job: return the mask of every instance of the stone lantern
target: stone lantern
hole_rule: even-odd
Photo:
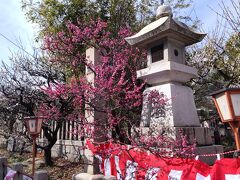
[[[142,114],[141,128],[146,130],[150,127],[153,127],[165,125],[175,130],[176,137],[179,129],[183,129],[185,133],[189,135],[191,140],[196,139],[199,146],[207,146],[206,150],[213,144],[210,130],[206,128],[200,127],[200,124],[194,100],[192,89],[184,85],[187,82],[192,78],[197,78],[197,70],[185,64],[185,47],[199,42],[204,38],[206,34],[196,32],[190,28],[185,24],[174,19],[171,8],[166,5],[161,5],[158,9],[156,14],[157,20],[151,23],[134,35],[125,39],[131,45],[139,48],[143,48],[147,50],[147,67],[136,72],[139,79],[145,80],[150,87],[146,88],[143,95],[148,95],[151,90],[156,90],[164,95],[169,99],[168,104],[161,108],[166,111],[156,116],[152,116],[152,111],[151,102],[144,96]],[[211,148],[216,152],[217,152],[215,148]]]
[[[147,49],[148,54],[147,57],[147,68],[142,69],[137,72],[138,78],[146,81],[151,87],[146,89],[144,93],[148,93],[151,90],[157,90],[169,97],[173,98],[170,101],[171,109],[169,109],[171,115],[169,125],[177,127],[190,126],[200,126],[194,101],[192,90],[189,87],[182,85],[191,79],[197,77],[197,71],[195,68],[185,65],[185,46],[191,45],[200,41],[204,38],[205,34],[195,32],[182,23],[172,18],[172,11],[170,7],[165,5],[163,5],[158,8],[157,15],[158,19],[145,27],[139,32],[133,36],[126,38],[127,42],[131,45]],[[142,117],[145,122],[145,118],[149,119],[149,117]]]

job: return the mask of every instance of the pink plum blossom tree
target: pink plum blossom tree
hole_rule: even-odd
[[[182,136],[180,141],[175,140],[166,135],[168,133],[156,132],[149,134],[143,134],[139,128],[142,107],[143,93],[146,83],[137,79],[137,70],[145,64],[146,54],[143,50],[128,45],[124,38],[131,35],[130,29],[126,28],[121,29],[115,37],[107,29],[107,24],[99,19],[95,21],[93,19],[89,22],[80,22],[76,25],[69,22],[67,23],[68,33],[60,32],[56,35],[49,34],[45,39],[44,48],[50,56],[50,61],[64,67],[66,71],[70,71],[67,84],[63,84],[59,83],[42,89],[50,97],[59,99],[59,97],[64,100],[71,98],[73,107],[71,113],[62,115],[56,106],[50,108],[43,103],[39,110],[49,111],[49,116],[55,115],[59,118],[64,118],[67,120],[76,122],[77,126],[72,133],[80,135],[83,138],[87,138],[91,139],[95,142],[102,143],[111,141],[119,143],[130,144],[134,147],[142,148],[160,156],[166,156],[172,154],[180,156],[191,154],[194,146],[190,146],[187,142],[186,137]],[[162,107],[167,103],[168,99],[160,93],[156,92],[151,92],[148,97],[154,104],[155,108]],[[85,53],[86,49],[91,47],[97,49],[99,55],[99,63],[91,63]],[[94,82],[89,81],[85,72],[85,68],[94,75]],[[94,120],[89,118],[94,115]]]

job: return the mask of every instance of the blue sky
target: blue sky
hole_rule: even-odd
[[[1,34],[17,44],[22,44],[25,50],[31,52],[31,45],[33,44],[34,36],[34,30],[33,25],[32,25],[26,21],[24,14],[21,9],[21,0],[0,0],[0,32],[0,60],[6,61],[11,55],[11,51],[9,50],[14,51],[18,50],[18,48],[1,36]]]
[[[36,25],[35,27],[26,20],[24,14],[21,9],[21,0],[0,0],[0,33],[5,36],[12,41],[18,44],[20,39],[22,44],[26,51],[31,52],[31,47],[34,41],[34,28],[36,32]],[[193,0],[193,7],[195,11],[191,11],[191,15],[193,16],[197,15],[202,22],[204,31],[207,32],[211,31],[216,23],[216,19],[217,15],[211,8],[217,11],[219,10],[219,4],[222,0]],[[11,51],[16,51],[19,49],[11,43],[5,39],[0,35],[0,60],[7,61],[11,55]],[[225,3],[229,3],[229,0],[225,0]],[[188,13],[190,12],[185,12]]]
[[[201,21],[203,24],[203,28],[204,32],[208,33],[209,31],[213,30],[216,25],[217,21],[217,16],[216,12],[221,12],[221,7],[223,1],[224,3],[224,4],[230,7],[231,7],[231,1],[229,0],[193,0],[193,9],[194,9],[197,16]],[[192,15],[195,16],[194,12],[192,12]],[[238,0],[233,0],[236,1]],[[218,18],[220,18],[219,16]]]

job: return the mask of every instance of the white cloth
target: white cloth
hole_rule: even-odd
[[[7,174],[4,179],[5,180],[13,180],[14,176],[18,173],[17,172],[13,170],[9,170],[7,173]]]

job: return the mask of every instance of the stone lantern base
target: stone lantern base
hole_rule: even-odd
[[[213,136],[213,132],[208,128],[201,127],[197,113],[193,95],[193,91],[188,87],[176,82],[166,82],[166,83],[158,85],[148,88],[144,91],[145,96],[143,101],[142,120],[140,127],[141,133],[147,134],[153,130],[161,134],[164,130],[164,133],[171,137],[175,139],[179,139],[181,132],[188,137],[188,141],[191,143],[196,143],[197,147],[196,150],[196,154],[214,154],[223,152],[223,147],[218,145],[214,145]],[[147,94],[154,90],[165,96],[168,100],[166,105],[159,110],[160,113],[155,115],[158,110],[153,109],[151,102],[148,98]],[[210,158],[200,157],[200,159],[209,164],[213,164],[216,157]],[[160,110],[164,109],[165,111],[163,114]]]
[[[204,162],[210,165],[214,164],[214,163],[217,158],[217,156],[210,156],[212,157],[206,156],[201,156],[202,155],[211,154],[218,154],[223,152],[223,146],[221,145],[214,145],[213,142],[213,133],[209,128],[197,127],[169,127],[167,131],[168,135],[175,139],[179,139],[182,131],[184,135],[187,135],[187,139],[189,143],[194,144],[192,143],[196,143],[197,148],[193,151],[196,155],[200,155],[199,159]],[[139,131],[140,130],[142,134],[147,135],[149,134],[150,128],[148,127],[140,127]],[[160,134],[161,134],[161,130],[159,129],[160,130]]]

